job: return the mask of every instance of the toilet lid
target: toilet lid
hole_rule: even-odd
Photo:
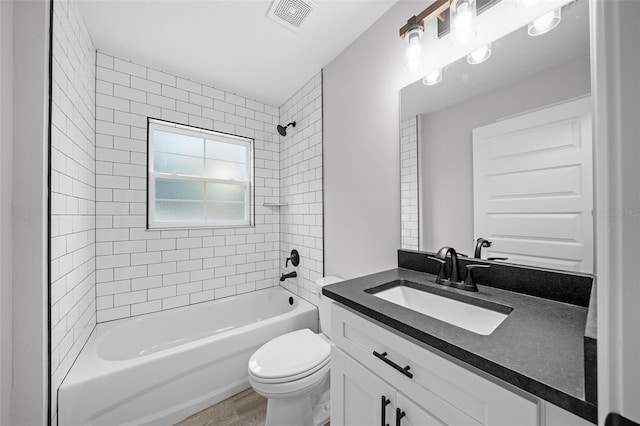
[[[316,370],[328,363],[330,356],[330,344],[308,329],[302,329],[282,335],[268,342],[258,349],[251,357],[249,361],[249,370],[254,377],[270,382],[288,378],[292,380],[312,374]]]

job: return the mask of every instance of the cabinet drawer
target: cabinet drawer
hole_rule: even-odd
[[[334,303],[332,309],[332,341],[338,347],[405,394],[410,395],[414,402],[425,407],[436,416],[448,410],[462,411],[477,424],[513,426],[520,425],[539,425],[540,411],[537,399],[533,396],[517,394],[478,375],[433,352],[422,347]],[[394,367],[373,354],[374,350],[379,354],[387,353],[385,357],[399,367]],[[399,370],[406,366],[410,366],[411,379]]]

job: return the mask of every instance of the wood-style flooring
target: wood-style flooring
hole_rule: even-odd
[[[267,399],[257,394],[250,388],[197,413],[177,424],[176,426],[264,426],[267,406]]]
[[[267,399],[257,394],[250,388],[199,412],[176,424],[175,426],[264,426],[266,415],[267,403]],[[323,426],[331,426],[329,422]]]

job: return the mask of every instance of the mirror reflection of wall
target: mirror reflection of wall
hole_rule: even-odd
[[[508,117],[590,93],[589,58],[581,58],[491,92],[429,114],[420,115],[418,127],[420,132],[420,159],[422,167],[421,194],[424,227],[420,231],[424,250],[435,251],[444,245],[451,245],[466,253],[473,253],[473,179],[472,130]]]
[[[588,37],[588,5],[586,1],[580,1],[565,8],[563,19],[565,23],[547,35],[539,37],[528,37],[525,28],[494,42],[494,56],[482,65],[469,65],[463,59],[449,66],[442,84],[435,86],[423,86],[419,81],[401,91],[401,137],[403,216],[403,248],[437,251],[441,246],[451,246],[472,257],[477,236],[474,227],[473,130],[504,119],[580,97],[588,96],[590,92],[590,63]],[[511,253],[485,249],[482,256],[510,257],[510,262],[578,271],[591,272],[593,262],[591,236],[584,235],[590,254],[587,262],[574,262],[570,259],[557,259],[546,262],[520,255],[515,251]],[[414,140],[418,151],[416,156],[419,167],[413,167],[414,152],[410,150]],[[413,215],[413,197],[417,197],[417,215]],[[415,190],[412,181],[413,175],[418,184]],[[591,163],[589,158],[588,165],[591,174]]]

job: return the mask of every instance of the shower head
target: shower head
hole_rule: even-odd
[[[279,125],[277,125],[277,129],[278,133],[282,136],[286,136],[287,135],[286,130],[289,126],[294,127],[296,126],[296,122],[294,121],[285,126]]]

